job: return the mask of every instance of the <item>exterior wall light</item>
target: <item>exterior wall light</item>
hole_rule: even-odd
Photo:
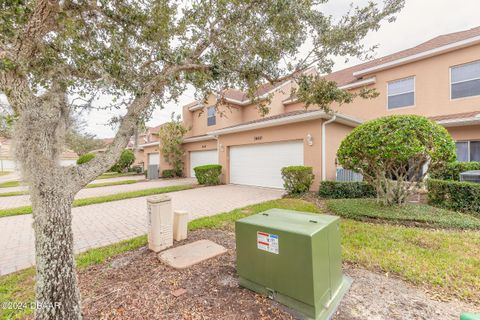
[[[307,142],[308,145],[311,146],[313,145],[313,138],[311,134],[308,134],[306,138]]]

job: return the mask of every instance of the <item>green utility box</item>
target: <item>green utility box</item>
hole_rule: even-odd
[[[313,214],[295,211],[278,209],[273,209],[238,220],[235,227],[236,235],[237,267],[240,285],[267,296],[303,314],[307,319],[329,319],[332,315],[349,286],[351,282],[342,272],[339,218],[334,216]]]

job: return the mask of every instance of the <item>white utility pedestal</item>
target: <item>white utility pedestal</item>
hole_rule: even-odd
[[[178,210],[174,212],[173,234],[174,241],[178,241],[186,239],[187,239],[188,223],[188,212]]]
[[[173,245],[173,215],[170,196],[169,198],[166,194],[147,198],[148,224],[148,248],[154,252],[158,252],[167,248]]]

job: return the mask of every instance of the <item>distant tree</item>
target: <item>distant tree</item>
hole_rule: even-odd
[[[171,116],[171,121],[162,125],[159,130],[159,137],[160,143],[161,153],[164,157],[165,161],[172,167],[174,171],[176,176],[182,176],[184,163],[183,161],[184,151],[182,147],[183,139],[184,135],[188,130],[184,126],[179,116],[175,117],[173,113]]]
[[[127,171],[129,167],[133,164],[135,160],[135,157],[134,152],[128,149],[124,149],[126,150],[123,150],[120,157],[118,161],[110,170],[119,172],[119,173]]]
[[[105,143],[92,134],[75,131],[67,132],[66,139],[66,146],[73,151],[79,155],[82,155],[94,150],[100,149],[105,147]]]
[[[446,129],[428,118],[414,115],[403,115],[401,116],[389,116],[369,121],[357,127],[343,140],[337,153],[338,159],[343,168],[353,170],[362,174],[365,180],[376,188],[378,200],[387,205],[403,205],[414,190],[430,170],[438,170],[456,159],[455,143]]]
[[[76,160],[77,165],[80,165],[86,163],[90,161],[94,158],[95,158],[95,154],[93,153],[86,153],[82,155]]]
[[[372,51],[361,43],[369,31],[378,29],[383,20],[390,19],[404,6],[404,0],[383,0],[383,7],[371,1],[364,7],[354,7],[339,21],[323,12],[325,1],[295,0],[178,1],[160,0],[129,1],[13,0],[0,3],[0,91],[5,94],[15,120],[13,137],[16,147],[16,157],[20,164],[24,178],[29,185],[32,202],[36,255],[36,300],[42,307],[35,310],[36,319],[81,319],[80,299],[74,260],[71,205],[76,193],[91,181],[114,165],[132,137],[140,119],[146,119],[154,108],[175,100],[190,86],[196,88],[196,97],[204,97],[211,92],[222,93],[227,87],[245,89],[254,103],[258,101],[255,95],[258,85],[267,81],[272,84],[288,79],[315,64],[321,73],[331,71],[333,56],[364,56]],[[106,151],[85,164],[63,168],[59,164],[59,157],[63,149],[72,114],[78,108],[93,109],[91,97],[100,93],[109,94],[112,98],[108,108],[123,108],[116,135]],[[308,39],[312,45],[308,53],[299,49]],[[71,101],[71,96],[80,97],[85,103]]]

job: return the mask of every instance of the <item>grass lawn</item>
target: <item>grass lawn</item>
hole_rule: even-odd
[[[27,191],[14,191],[12,192],[8,192],[0,193],[0,197],[7,197],[14,196],[27,195],[30,193]]]
[[[145,175],[142,173],[140,174],[135,172],[119,173],[114,172],[112,173],[105,173],[97,177],[96,179],[107,179],[111,178],[120,177],[130,176]]]
[[[342,244],[344,261],[358,265],[371,270],[395,274],[416,285],[422,286],[444,297],[450,298],[454,297],[467,301],[480,301],[480,231],[436,230],[406,227],[386,224],[373,224],[342,218]],[[318,213],[320,209],[310,202],[298,199],[281,199],[249,206],[211,217],[200,218],[189,223],[189,230],[205,228],[219,228],[233,230],[234,220],[272,208],[281,208]],[[0,301],[9,301],[24,302],[33,300],[33,280],[34,272],[32,268],[0,277]],[[109,246],[90,250],[77,256],[77,266],[82,269],[95,264],[99,264],[118,254],[144,246],[147,238],[143,236]],[[0,310],[0,318],[7,319],[19,314],[13,312],[24,312],[26,311]]]
[[[141,180],[124,180],[120,181],[116,181],[99,183],[89,184],[84,188],[93,188],[120,185],[132,184],[143,181]],[[12,191],[14,192],[10,192],[0,193],[0,197],[18,196],[23,195],[27,195],[30,193],[27,191]]]
[[[3,188],[16,187],[20,185],[20,181],[8,181],[6,182],[0,183],[0,188]]]
[[[330,211],[342,217],[357,220],[375,222],[372,220],[385,221],[411,226],[417,226],[433,228],[458,229],[475,229],[480,230],[480,219],[471,215],[438,208],[423,204],[407,204],[403,207],[390,207],[379,204],[374,199],[332,199],[326,201],[327,206]]]
[[[123,180],[121,181],[117,181],[98,183],[89,184],[85,187],[88,188],[93,188],[102,187],[119,185],[132,184],[143,181],[141,180]]]
[[[0,176],[4,176],[9,174],[13,172],[11,171],[0,171]]]
[[[73,207],[77,207],[114,201],[147,196],[178,191],[185,190],[193,188],[193,185],[180,185],[176,186],[170,186],[157,188],[153,188],[121,193],[103,196],[79,199],[73,200]],[[0,217],[28,214],[32,213],[32,206],[25,206],[21,207],[0,210]]]

